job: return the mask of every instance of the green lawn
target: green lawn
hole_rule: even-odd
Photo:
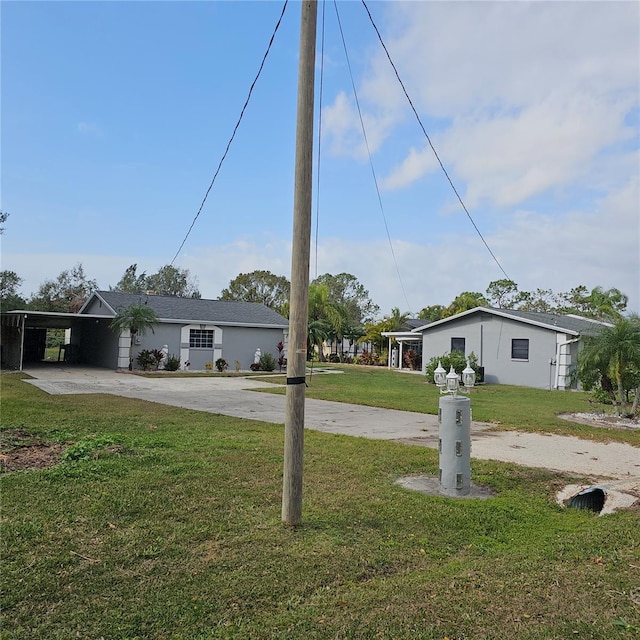
[[[304,523],[300,528],[284,528],[280,521],[283,427],[110,396],[51,396],[23,382],[16,373],[1,377],[2,425],[11,447],[24,431],[43,441],[75,442],[67,461],[49,470],[2,474],[2,640],[13,639],[267,639],[276,638],[496,639],[638,638],[639,629],[640,510],[628,510],[600,518],[591,512],[561,509],[553,502],[556,489],[573,478],[507,464],[473,461],[473,481],[494,489],[496,498],[460,500],[427,496],[400,488],[394,479],[408,474],[437,474],[436,450],[309,431],[305,435]],[[312,380],[310,394],[320,390],[320,375]]]
[[[470,396],[474,420],[494,423],[496,429],[513,429],[571,435],[593,440],[626,442],[640,447],[640,430],[607,429],[578,424],[556,417],[563,413],[590,412],[606,410],[611,413],[612,409],[603,405],[594,405],[589,402],[589,394],[571,391],[561,392],[503,385],[479,385],[472,390]],[[307,397],[434,414],[438,412],[439,389],[433,384],[428,384],[425,376],[389,370],[385,367],[365,367],[354,365],[324,365],[320,368],[344,372],[340,374],[307,373],[308,386],[306,390]],[[286,379],[282,376],[268,379],[284,385]],[[274,392],[284,392],[284,387]]]

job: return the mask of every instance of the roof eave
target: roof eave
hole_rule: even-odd
[[[562,326],[545,323],[531,319],[513,315],[500,309],[496,309],[489,307],[476,307],[472,309],[434,322],[414,330],[422,332],[427,329],[444,324],[453,320],[468,316],[479,312],[483,312],[500,317],[547,329],[559,333],[563,333],[578,336],[582,334],[578,331]]]

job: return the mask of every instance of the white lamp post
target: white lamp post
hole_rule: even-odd
[[[469,398],[457,396],[460,389],[460,380],[452,365],[447,375],[440,362],[434,373],[434,382],[440,389],[442,395],[439,401],[439,480],[442,492],[451,496],[468,495],[470,491],[471,479],[470,462],[471,440],[470,432],[471,416],[470,402]],[[467,365],[462,374],[462,382],[467,392],[475,385],[475,373],[467,359]]]

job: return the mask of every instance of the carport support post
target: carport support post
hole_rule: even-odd
[[[470,462],[471,442],[470,428],[471,422],[470,398],[455,396],[441,396],[439,402],[439,480],[442,493],[452,496],[465,496],[470,494],[471,474]]]
[[[282,523],[294,526],[301,523],[302,511],[303,446],[307,331],[312,198],[314,87],[317,4],[316,0],[305,0],[301,5],[300,53],[299,58],[294,204],[289,329],[289,345],[287,357],[287,374],[282,512]]]

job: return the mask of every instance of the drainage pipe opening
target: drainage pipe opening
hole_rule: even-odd
[[[606,493],[601,487],[590,487],[578,493],[567,500],[565,504],[569,507],[586,510],[590,510],[599,513],[602,511],[606,500]]]

